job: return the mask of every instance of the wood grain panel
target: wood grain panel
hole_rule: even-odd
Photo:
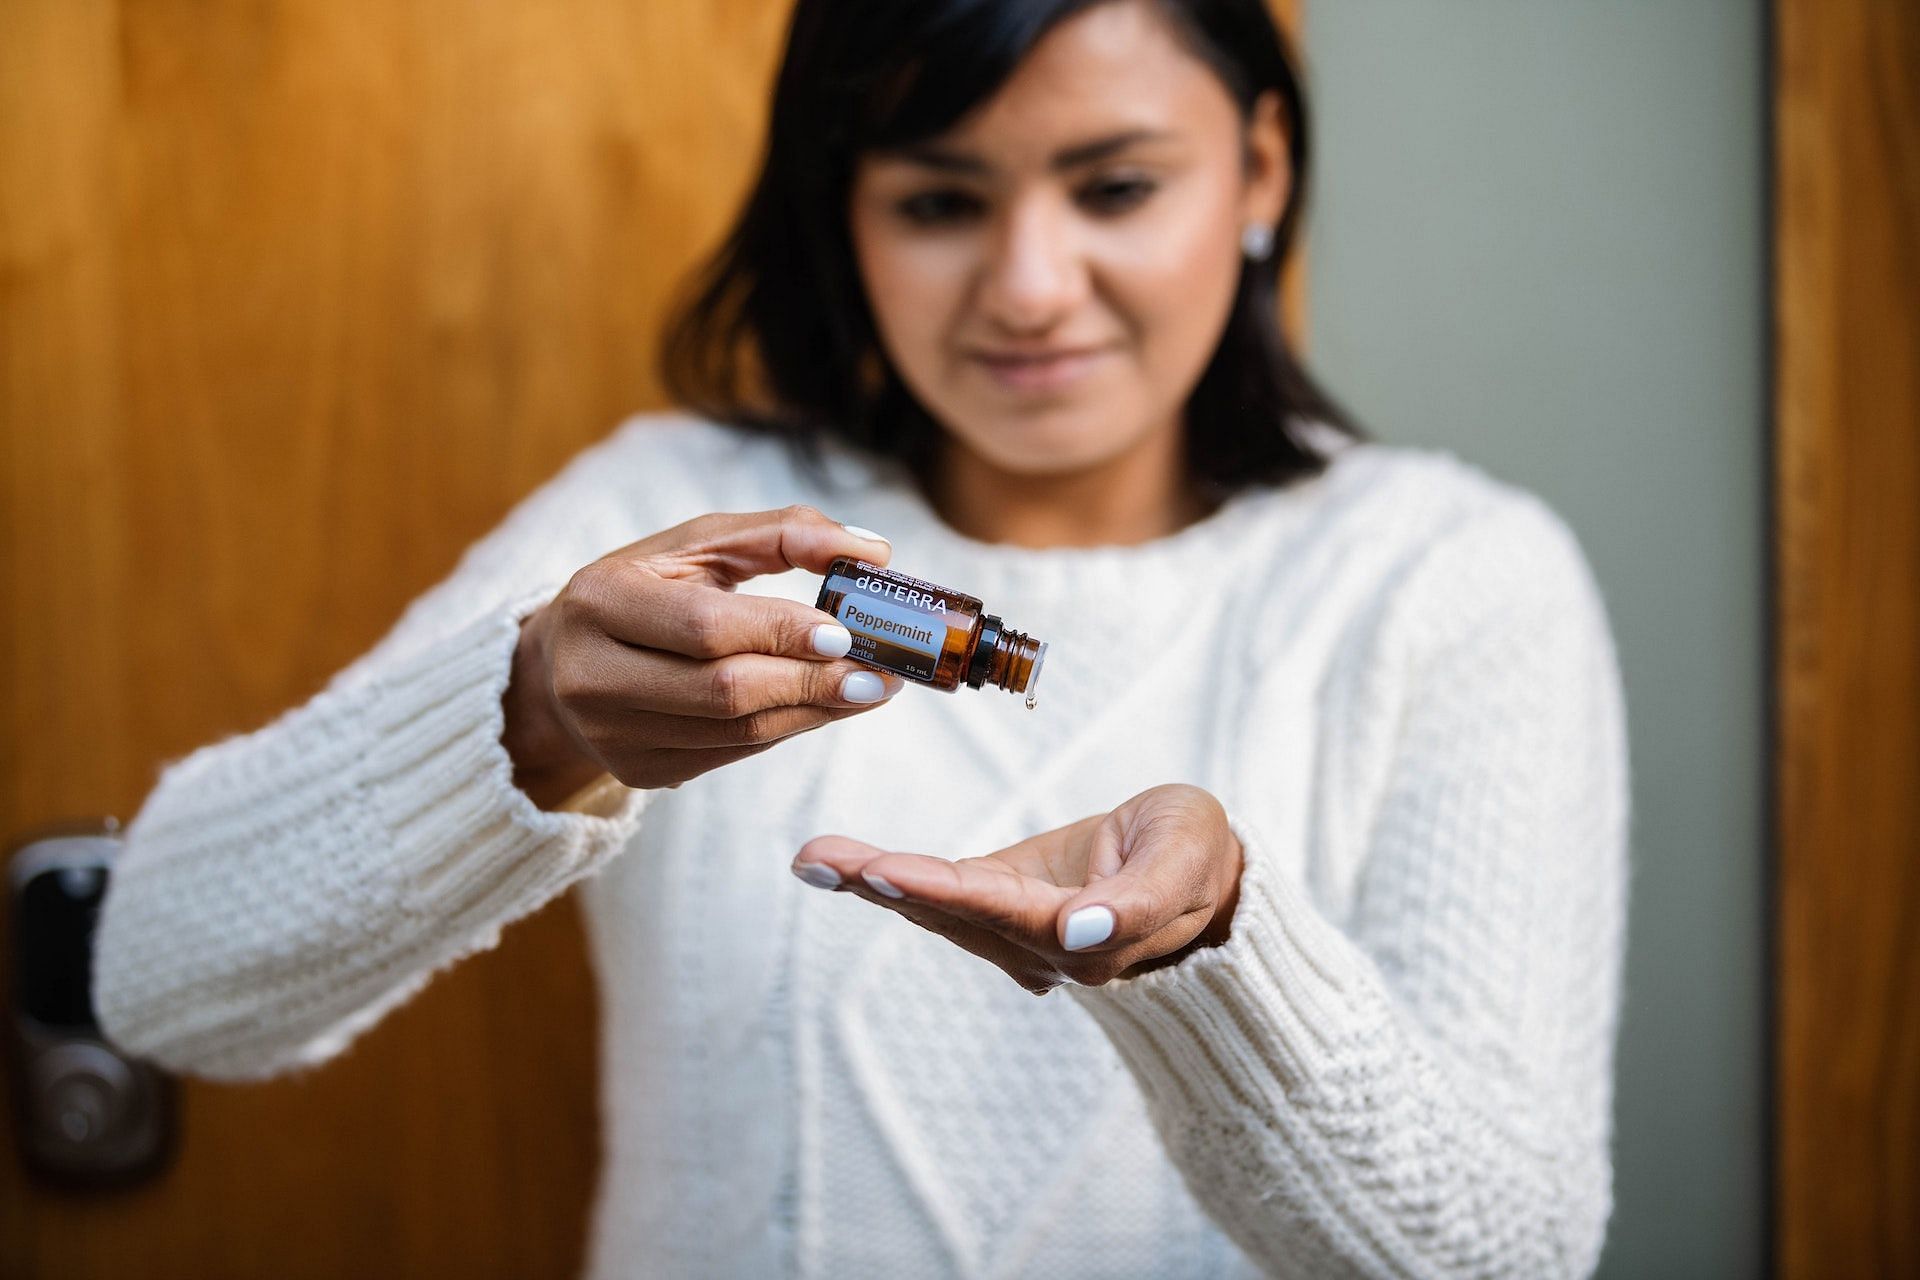
[[[1308,304],[1304,221],[1296,232],[1293,254],[1283,269],[1280,281],[1281,318],[1283,329],[1296,354],[1304,354],[1308,344],[1307,305]],[[1293,51],[1300,73],[1305,81],[1305,91],[1309,106],[1314,102],[1313,77],[1304,63],[1304,0],[1269,0],[1268,9],[1280,27],[1292,37]],[[1308,216],[1311,217],[1312,195],[1308,195]]]
[[[1776,1250],[1780,1273],[1796,1278],[1920,1276],[1920,7],[1872,0],[1776,0],[1776,360],[1779,686]]]
[[[197,1],[11,0],[0,6],[0,429],[0,832],[61,816],[134,812],[165,759],[272,719],[364,649],[514,503],[627,412],[659,401],[650,362],[666,291],[726,224],[754,161],[786,6],[750,0],[546,0],[477,5],[414,0]],[[62,1198],[24,1185],[10,1149],[0,1161],[0,1274],[10,1277],[455,1275],[570,1276],[578,1271],[597,1158],[595,1003],[571,899],[508,931],[500,949],[447,973],[343,1058],[303,1077],[249,1087],[187,1086],[181,1163],[160,1183],[122,1196]]]

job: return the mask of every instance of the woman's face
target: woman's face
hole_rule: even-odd
[[[998,92],[936,140],[898,153],[868,153],[856,165],[851,194],[851,236],[882,344],[902,379],[958,442],[995,467],[1025,476],[1094,468],[1181,426],[1181,409],[1217,345],[1241,272],[1241,233],[1247,223],[1276,224],[1286,198],[1285,154],[1275,95],[1263,96],[1249,134],[1227,89],[1142,0],[1115,0],[1064,20],[1039,42]]]

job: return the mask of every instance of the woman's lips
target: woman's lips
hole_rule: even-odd
[[[999,385],[1009,390],[1026,392],[1058,390],[1072,385],[1085,378],[1102,359],[1111,353],[1111,348],[1091,348],[1030,357],[975,353],[973,357]]]

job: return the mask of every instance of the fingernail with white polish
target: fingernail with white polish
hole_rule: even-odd
[[[1102,943],[1112,935],[1116,920],[1111,909],[1105,906],[1086,906],[1071,913],[1066,922],[1064,946],[1068,951],[1076,951]]]
[[[857,537],[882,543],[891,546],[890,540],[875,531],[851,524],[842,523],[842,528]]]
[[[863,704],[876,702],[889,695],[887,686],[879,675],[871,672],[856,672],[848,675],[843,681],[841,687],[841,696],[849,703]]]
[[[808,884],[824,889],[836,888],[841,882],[841,877],[835,869],[827,864],[815,862],[807,862],[794,865],[792,869],[797,876]]]
[[[811,643],[815,652],[830,658],[842,657],[851,650],[851,635],[847,628],[833,623],[821,623],[813,628]]]
[[[905,893],[877,873],[865,870],[862,874],[863,880],[875,891],[887,897],[896,899],[905,898]]]

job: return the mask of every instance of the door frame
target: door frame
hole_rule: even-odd
[[[1920,893],[1920,195],[1920,7],[1872,0],[1775,0],[1771,43],[1773,344],[1773,830],[1771,1242],[1775,1275],[1828,1277],[1920,1275]]]

